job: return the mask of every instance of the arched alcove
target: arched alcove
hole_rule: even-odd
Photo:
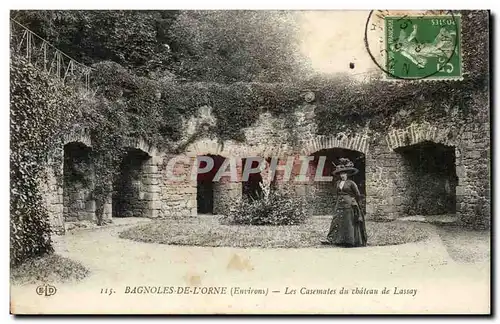
[[[403,170],[401,184],[399,191],[402,194],[404,206],[403,213],[410,215],[431,215],[452,214],[456,214],[456,188],[458,184],[458,179],[456,169],[455,147],[427,141],[424,141],[417,144],[396,148],[395,151],[403,157]]]
[[[321,157],[325,160],[322,174],[323,177],[331,176],[335,168],[334,164],[338,164],[339,158],[349,158],[354,164],[354,166],[360,171],[349,178],[358,185],[361,195],[362,208],[365,209],[364,199],[366,190],[365,187],[365,155],[357,151],[341,148],[329,148],[320,150],[311,154],[315,159],[309,163],[308,175],[309,183],[307,191],[308,202],[312,215],[322,215],[331,214],[335,205],[336,193],[335,183],[339,176],[333,176],[333,181],[316,181],[315,177],[318,170]]]
[[[148,169],[148,163],[152,157],[147,153],[142,150],[135,148],[126,148],[126,152],[119,167],[119,173],[113,184],[112,209],[112,217],[151,217],[151,203],[153,199],[153,192],[152,188],[153,184],[151,174]]]
[[[65,221],[75,221],[88,220],[90,221],[95,219],[95,202],[92,198],[92,192],[94,184],[94,175],[91,157],[91,148],[82,142],[71,142],[64,145],[63,154],[63,217]]]
[[[198,172],[196,180],[197,180],[196,188],[197,198],[197,210],[198,214],[214,214],[219,212],[218,208],[219,202],[223,198],[222,195],[224,194],[220,187],[221,187],[221,182],[214,182],[214,177],[226,159],[219,155],[213,155],[209,154],[202,157],[208,157],[212,159],[214,164],[212,169],[207,172],[202,173]],[[207,162],[200,157],[197,157],[197,161],[198,169],[202,169],[207,166]]]

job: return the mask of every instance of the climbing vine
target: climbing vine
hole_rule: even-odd
[[[50,152],[61,146],[62,136],[74,123],[79,113],[79,104],[83,97],[47,77],[25,61],[12,56],[10,74],[10,227],[11,264],[17,264],[29,257],[42,255],[51,251],[50,226],[47,211],[44,209],[39,184],[45,181],[43,167],[47,162]]]
[[[183,142],[184,121],[197,114],[199,106],[211,106],[217,124],[207,130],[222,140],[245,141],[243,130],[256,122],[262,112],[266,112],[285,120],[283,124],[293,139],[297,133],[295,110],[305,103],[303,94],[307,91],[315,92],[315,101],[309,104],[314,107],[319,134],[330,134],[357,128],[369,124],[370,129],[379,131],[423,118],[438,120],[449,118],[452,111],[457,121],[465,122],[471,118],[487,118],[488,111],[487,94],[488,89],[487,20],[485,14],[475,12],[463,17],[463,58],[465,75],[463,81],[406,81],[389,83],[376,78],[368,83],[355,83],[346,77],[322,77],[285,83],[234,83],[230,84],[176,81],[171,79],[153,80],[138,76],[116,63],[107,61],[95,64],[91,85],[95,92],[93,97],[52,80],[21,59],[13,57],[11,63],[11,247],[13,263],[20,262],[28,257],[51,251],[50,243],[48,214],[42,207],[39,183],[43,181],[43,168],[52,152],[62,146],[63,135],[73,129],[88,129],[91,136],[95,178],[93,198],[96,202],[98,223],[103,224],[104,204],[109,200],[122,158],[125,153],[126,140],[130,138],[142,138],[150,144],[168,152],[181,152],[187,143],[196,139],[199,134],[195,134]]]
[[[284,126],[295,133],[294,110],[305,103],[303,95],[307,90],[315,93],[315,120],[320,134],[330,134],[362,127],[369,123],[370,129],[377,131],[385,131],[391,126],[400,126],[412,121],[427,118],[442,120],[449,118],[451,111],[456,111],[456,120],[476,115],[479,107],[472,105],[474,93],[487,94],[489,78],[488,71],[488,21],[486,12],[463,12],[462,48],[464,79],[460,81],[431,81],[425,80],[388,82],[381,79],[380,74],[369,82],[355,82],[347,75],[328,77],[322,76],[285,83],[246,83],[240,82],[229,84],[193,82],[157,81],[137,77],[115,63],[102,63],[98,65],[98,78],[107,98],[111,94],[121,94],[124,103],[135,118],[133,132],[161,144],[178,140],[182,132],[182,120],[196,114],[197,108],[206,105],[211,106],[217,121],[216,134],[222,140],[230,139],[244,141],[243,129],[252,125],[262,112],[268,112],[285,120]]]
[[[318,125],[318,132],[324,134],[333,133],[363,126],[369,121],[371,130],[385,131],[388,127],[406,125],[412,121],[417,121],[425,118],[436,122],[453,120],[451,124],[468,123],[470,118],[481,118],[485,123],[489,120],[484,118],[488,110],[489,70],[488,54],[489,30],[488,12],[483,11],[463,11],[461,39],[462,45],[462,65],[464,77],[462,81],[401,80],[394,82],[387,82],[380,79],[374,79],[367,83],[352,83],[347,77],[334,79],[320,78],[311,81],[311,87],[317,90],[317,100],[316,121]],[[484,98],[480,103],[476,98]]]

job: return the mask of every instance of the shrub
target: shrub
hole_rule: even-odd
[[[307,216],[306,204],[303,198],[295,196],[290,189],[284,189],[270,190],[261,185],[264,189],[262,197],[258,199],[242,199],[234,202],[229,210],[228,214],[223,216],[221,221],[229,224],[252,225],[296,225],[304,222]]]
[[[55,254],[51,254],[46,256],[31,258],[19,265],[11,268],[10,277],[12,284],[17,285],[33,284],[50,282],[53,283],[62,283],[83,280],[90,272],[83,265],[76,261]]]

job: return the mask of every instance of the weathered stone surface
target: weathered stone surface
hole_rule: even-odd
[[[122,198],[106,204],[105,217],[116,216],[117,202],[124,204],[124,216],[166,217],[181,216],[189,217],[197,215],[197,184],[196,175],[192,176],[193,166],[197,156],[210,154],[238,158],[238,174],[241,175],[241,159],[252,157],[282,157],[318,154],[333,149],[346,155],[350,151],[338,151],[341,147],[361,150],[352,157],[363,156],[364,172],[356,178],[364,198],[367,219],[385,220],[418,215],[425,217],[454,214],[461,225],[476,227],[490,227],[490,152],[489,124],[487,120],[477,120],[469,121],[459,128],[451,121],[415,123],[383,133],[375,133],[367,129],[354,129],[351,137],[340,134],[317,134],[314,104],[305,104],[295,110],[296,127],[286,127],[282,119],[264,112],[253,125],[244,130],[246,142],[227,141],[223,143],[213,138],[203,138],[187,146],[184,152],[178,155],[159,151],[143,141],[136,140],[136,147],[146,153],[147,158],[140,163],[129,165],[131,170],[127,175],[128,179],[120,192]],[[63,214],[72,219],[88,218],[92,211],[89,194],[84,187],[65,187],[56,181],[55,175],[62,166],[52,165],[47,168],[48,180],[42,186],[45,204],[50,212],[51,222],[55,230],[64,228]],[[307,172],[311,179],[305,182],[294,184],[296,196],[307,197],[310,214],[331,214],[335,201],[335,189],[332,182],[316,183],[311,180],[315,173],[314,167]],[[232,199],[240,199],[242,194],[241,179],[234,183],[225,178],[220,182],[213,185],[213,213],[225,213]],[[81,214],[75,213],[74,209],[82,209]],[[261,175],[267,179],[265,169]],[[428,141],[437,145],[427,145]],[[174,164],[168,165],[175,158]],[[278,172],[278,179],[283,175]],[[172,175],[181,178],[173,179]],[[278,182],[277,187],[283,186]]]

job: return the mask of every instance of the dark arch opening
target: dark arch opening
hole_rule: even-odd
[[[263,181],[261,173],[253,173],[249,174],[247,181],[242,181],[242,197],[251,200],[257,200],[263,198],[263,191],[260,185]],[[252,161],[251,168],[255,168],[259,165],[259,161]],[[247,159],[245,157],[242,161],[243,171],[246,166]]]
[[[141,150],[134,148],[127,148],[125,154],[119,167],[119,173],[115,180],[113,185],[112,208],[112,217],[138,217],[147,216],[149,208],[147,203],[151,200],[147,190],[145,190],[148,185],[145,167],[151,156]]]
[[[91,159],[91,148],[80,142],[72,142],[64,145],[63,180],[63,216],[65,221],[95,220],[95,202],[92,198],[93,182],[93,167]]]
[[[410,215],[430,215],[453,214],[456,212],[456,187],[458,184],[458,179],[456,171],[456,165],[455,148],[452,146],[447,146],[428,141],[396,149],[395,151],[404,157],[404,171],[402,182],[406,185],[401,189],[404,199],[404,213]]]
[[[224,162],[225,158],[219,155],[205,155],[213,159],[214,163],[213,168],[209,171],[205,173],[197,173],[197,214],[214,214],[214,199],[218,199],[216,191],[217,187],[213,181],[216,174]],[[201,160],[201,156],[197,158],[197,164],[199,168],[206,168],[206,161]]]
[[[338,164],[339,158],[348,158],[352,161],[354,165],[360,172],[350,177],[358,186],[361,196],[361,207],[364,211],[366,208],[365,199],[366,191],[365,178],[366,180],[365,171],[366,163],[364,154],[360,152],[341,148],[331,148],[329,149],[323,149],[312,154],[314,160],[310,162],[309,166],[308,176],[310,180],[309,192],[307,194],[312,215],[322,215],[331,214],[335,205],[336,193],[335,183],[339,179],[338,176],[334,176],[333,181],[323,182],[322,181],[316,182],[314,178],[317,171],[319,161],[321,156],[325,156],[325,163],[322,176],[331,176],[335,168],[333,163]]]

